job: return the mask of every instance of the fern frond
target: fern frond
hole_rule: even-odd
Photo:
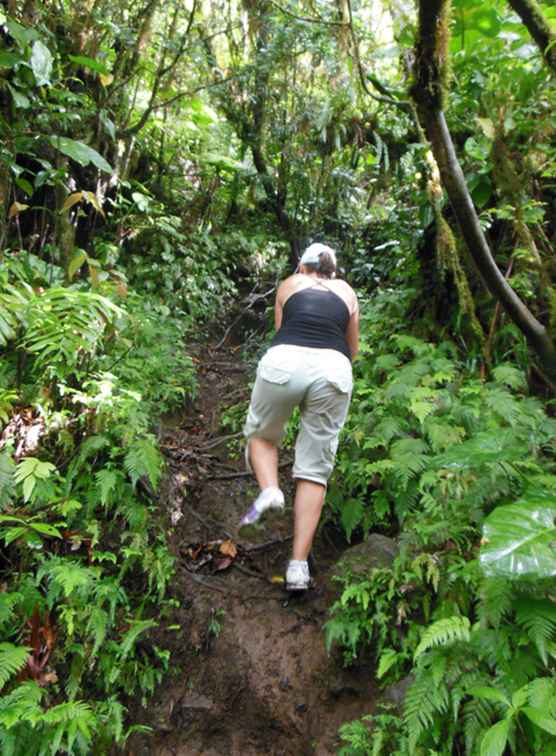
[[[466,749],[466,753],[470,754],[476,752],[478,744],[480,743],[485,732],[489,727],[495,715],[495,708],[493,703],[484,699],[472,698],[464,703],[462,710],[463,729]]]
[[[68,559],[52,558],[43,564],[37,573],[37,581],[40,582],[45,575],[50,579],[53,589],[49,590],[49,599],[52,600],[58,595],[61,590],[66,598],[75,592],[81,592],[86,595],[97,579],[98,571],[94,568],[86,567],[79,563]]]
[[[424,653],[431,648],[438,646],[447,646],[460,641],[469,642],[470,638],[470,623],[468,617],[455,616],[438,620],[427,627],[424,632],[414,654],[414,660],[416,660]]]
[[[89,745],[92,739],[92,731],[95,720],[95,715],[90,705],[83,701],[69,701],[57,705],[49,709],[42,717],[42,721],[51,725],[57,725],[51,745],[51,753],[58,753],[61,748],[65,736],[64,750],[68,753],[73,753],[73,745],[79,734],[86,745]]]
[[[499,418],[513,426],[520,414],[519,406],[515,398],[507,391],[499,387],[494,387],[486,392],[486,406],[500,417]]]
[[[525,389],[527,386],[526,378],[524,373],[509,363],[501,363],[492,370],[492,374],[496,383],[507,386],[515,390]]]
[[[416,680],[407,691],[404,704],[404,722],[408,730],[411,752],[415,753],[415,747],[422,733],[430,729],[433,725],[436,714],[444,715],[448,712],[450,704],[450,695],[447,686],[442,682],[438,685],[434,684],[431,673],[427,670],[418,670]]]
[[[93,648],[90,655],[91,659],[95,658],[106,637],[109,621],[108,614],[98,606],[94,606],[89,617],[87,625],[87,632],[93,636],[94,642]]]
[[[109,439],[105,436],[100,434],[88,437],[81,445],[77,455],[70,465],[66,476],[67,484],[71,483],[76,476],[83,467],[86,461],[97,452],[105,448],[110,444]]]
[[[426,443],[420,439],[409,438],[399,440],[392,444],[390,454],[391,459],[394,463],[394,474],[405,488],[412,477],[416,477],[424,468],[429,458],[426,453],[428,450]]]
[[[28,647],[18,646],[11,643],[0,643],[0,691],[11,677],[22,669],[25,665],[29,656],[30,649]]]
[[[22,598],[22,594],[17,592],[0,592],[0,629],[9,622],[14,613],[14,607]]]
[[[503,578],[494,577],[484,579],[481,584],[479,593],[480,597],[480,603],[478,609],[478,615],[482,624],[487,624],[498,628],[501,622],[510,612],[513,606],[514,594],[514,589],[510,580]]]
[[[381,440],[386,445],[393,439],[404,435],[408,426],[406,419],[390,415],[388,415],[380,420],[375,427],[374,430],[373,436]]]
[[[73,720],[92,715],[91,705],[83,701],[70,701],[62,703],[50,708],[44,715],[43,720],[50,724],[69,723]]]
[[[112,493],[116,488],[119,477],[118,471],[110,468],[104,468],[97,472],[95,476],[96,483],[99,490],[101,504],[104,506],[109,503]]]
[[[119,650],[120,659],[123,660],[129,655],[139,635],[147,630],[158,626],[158,623],[154,620],[150,619],[148,620],[136,620],[125,634],[122,640]]]
[[[524,628],[527,634],[536,647],[541,658],[546,667],[548,664],[547,642],[548,644],[556,633],[556,606],[547,600],[521,599],[515,603],[516,620],[519,625]]]
[[[481,660],[486,662],[491,668],[500,667],[504,668],[512,658],[514,651],[511,641],[512,637],[515,633],[515,627],[512,632],[512,625],[505,625],[496,629],[482,627],[478,626],[473,628],[471,635],[471,646],[474,651]]]
[[[162,467],[162,458],[153,437],[143,437],[134,441],[130,447],[124,459],[124,466],[131,479],[134,487],[141,476],[146,476],[149,480],[152,487],[156,489],[161,475]]]

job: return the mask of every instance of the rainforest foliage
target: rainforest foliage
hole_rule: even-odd
[[[168,667],[168,651],[156,645],[152,631],[170,616],[173,564],[155,494],[164,469],[156,432],[162,414],[183,406],[197,388],[188,348],[212,320],[226,318],[246,290],[266,291],[290,270],[305,243],[320,239],[338,248],[346,278],[359,290],[362,303],[362,343],[352,407],[327,500],[327,516],[352,540],[377,531],[396,538],[400,549],[392,567],[338,576],[342,591],[325,627],[327,643],[340,646],[347,664],[362,664],[385,685],[402,680],[407,687],[402,710],[385,710],[341,728],[344,755],[556,754],[556,527],[556,422],[553,417],[556,376],[556,86],[556,5],[532,0],[146,0],[4,1],[0,5],[0,474],[0,743],[4,754],[106,753],[130,735],[125,709],[134,698],[146,701]]]

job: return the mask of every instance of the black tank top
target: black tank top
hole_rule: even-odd
[[[288,298],[283,309],[283,318],[281,326],[271,342],[271,346],[284,344],[337,350],[343,354],[351,361],[351,355],[346,338],[346,331],[350,318],[350,313],[347,305],[341,297],[330,290],[316,286],[312,286],[297,291]]]

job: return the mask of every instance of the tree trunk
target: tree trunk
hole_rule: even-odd
[[[441,178],[468,249],[489,291],[501,304],[524,335],[532,348],[540,358],[542,368],[552,381],[556,380],[556,346],[545,328],[535,317],[514,291],[497,266],[483,232],[460,166],[442,109],[443,91],[443,74],[447,62],[445,58],[446,40],[442,30],[446,20],[448,4],[447,0],[419,0],[419,37],[416,47],[415,82],[411,93],[416,103],[419,117],[424,127],[440,172]]]
[[[508,0],[511,7],[520,17],[526,27],[538,46],[547,64],[556,72],[556,33],[551,27],[549,23],[544,17],[539,6],[535,0]]]

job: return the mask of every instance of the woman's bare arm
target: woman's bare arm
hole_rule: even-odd
[[[283,311],[282,305],[278,298],[278,294],[275,301],[274,310],[275,330],[277,331],[280,329],[282,321]]]
[[[283,307],[286,300],[290,294],[292,286],[292,275],[281,283],[277,290],[274,309],[275,328],[277,332],[281,327],[283,314]]]
[[[359,307],[356,299],[355,302],[355,306],[347,326],[346,333],[346,340],[352,356],[352,360],[354,360],[359,350]]]

